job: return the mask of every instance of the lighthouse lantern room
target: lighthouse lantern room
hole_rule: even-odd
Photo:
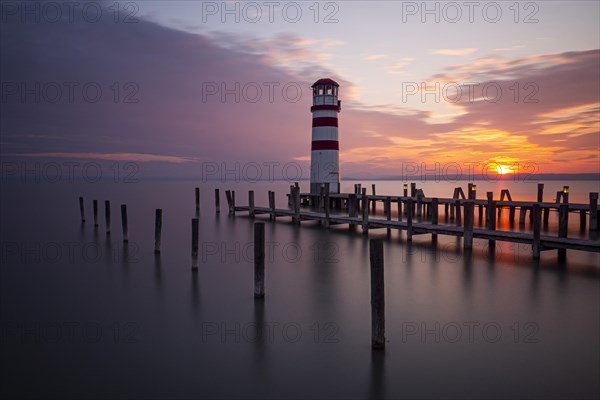
[[[330,193],[340,193],[339,160],[338,121],[338,114],[341,109],[341,102],[338,98],[339,83],[331,79],[325,78],[317,81],[312,85],[313,93],[313,104],[311,108],[312,116],[311,176],[310,190],[312,194],[319,194],[321,185],[328,184]]]

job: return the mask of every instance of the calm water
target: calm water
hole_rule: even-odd
[[[404,234],[373,229],[368,236],[337,226],[328,231],[311,221],[300,228],[288,222],[267,223],[266,299],[262,303],[253,300],[252,234],[254,221],[243,215],[232,217],[227,213],[223,189],[235,187],[238,204],[247,203],[247,189],[255,189],[257,205],[267,205],[267,190],[276,188],[278,208],[286,205],[287,182],[231,184],[196,183],[192,181],[144,181],[133,184],[31,184],[3,183],[1,194],[1,241],[2,395],[33,397],[84,398],[475,398],[597,398],[600,394],[600,255],[570,251],[564,264],[556,262],[556,251],[543,251],[541,260],[533,263],[529,247],[498,243],[495,258],[488,255],[487,242],[475,240],[472,256],[463,255],[461,239],[440,236],[436,249],[430,246],[430,235],[416,236],[412,245],[407,245]],[[387,349],[373,354],[370,347],[370,299],[368,238],[384,238]],[[194,186],[201,186],[200,239],[200,270],[195,274],[191,273],[190,220],[194,215]],[[517,182],[477,182],[480,199],[486,192],[509,188],[514,199],[536,199],[536,184]],[[598,182],[571,181],[570,201],[587,203],[589,191],[598,191]],[[163,240],[160,258],[153,255],[154,208],[163,208]],[[427,196],[449,197],[457,183],[419,183]],[[118,205],[128,203],[130,245],[122,246]],[[401,193],[401,182],[377,182],[377,193]],[[104,199],[112,202],[112,236],[105,234]],[[215,216],[213,192],[215,186],[222,188],[222,215]],[[100,228],[93,229],[92,199],[100,200]],[[78,196],[85,196],[87,221],[83,227],[79,222]],[[563,182],[546,182],[545,199],[553,199]],[[569,236],[580,236],[578,214],[571,214]],[[555,234],[556,216],[552,212],[548,234]],[[345,182],[343,190],[351,190],[354,182]],[[500,225],[511,230],[506,220]]]

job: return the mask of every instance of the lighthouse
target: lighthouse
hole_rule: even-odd
[[[311,194],[319,194],[321,184],[329,184],[329,193],[340,193],[339,158],[338,123],[338,114],[341,109],[341,102],[338,98],[339,83],[331,79],[326,78],[317,80],[312,86],[313,92],[313,104],[311,108],[312,118],[311,172],[310,189]]]

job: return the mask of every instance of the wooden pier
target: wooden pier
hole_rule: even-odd
[[[556,202],[543,202],[543,184],[538,184],[538,202],[513,201],[508,190],[502,190],[499,200],[494,200],[492,192],[488,192],[486,200],[476,198],[476,185],[469,184],[467,197],[461,188],[455,188],[453,198],[429,198],[412,183],[410,195],[405,184],[403,196],[377,195],[373,184],[372,195],[366,195],[366,190],[355,184],[355,193],[329,194],[326,187],[322,187],[319,194],[301,193],[297,183],[289,188],[288,209],[276,208],[274,192],[269,192],[269,207],[257,207],[254,203],[254,191],[249,192],[247,206],[235,205],[235,191],[226,191],[229,213],[247,212],[253,218],[259,215],[268,215],[269,219],[288,218],[293,222],[299,224],[304,221],[317,221],[326,227],[344,224],[353,229],[359,225],[365,235],[371,229],[381,229],[406,231],[407,241],[411,241],[414,235],[431,234],[434,243],[438,235],[462,237],[465,250],[472,248],[474,238],[489,240],[490,248],[494,247],[496,241],[531,244],[533,258],[538,259],[542,250],[558,250],[559,258],[565,258],[567,249],[591,252],[600,252],[600,241],[567,237],[569,213],[579,213],[580,228],[585,229],[586,225],[594,237],[598,228],[598,193],[590,193],[590,204],[568,203],[568,187],[557,193]],[[532,228],[531,232],[496,230],[496,218],[507,208],[510,222],[514,224],[516,212],[519,208],[519,225],[524,225],[528,213]],[[548,227],[549,211],[558,212],[558,236],[541,235],[541,226]],[[377,202],[382,202],[384,211],[383,218],[370,215],[369,210],[375,211]],[[439,208],[444,205],[444,224],[439,224]],[[392,219],[392,207],[395,203],[397,210],[397,220]],[[479,214],[479,226],[474,226],[476,207]],[[301,205],[309,206],[310,209],[301,210]]]

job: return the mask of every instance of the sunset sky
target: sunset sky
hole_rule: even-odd
[[[409,163],[424,163],[429,167],[451,163],[493,163],[508,173],[518,165],[535,164],[539,173],[600,173],[600,10],[598,1],[476,2],[472,9],[463,3],[382,1],[300,2],[275,2],[270,16],[268,3],[172,1],[121,2],[117,13],[112,2],[102,3],[102,14],[96,23],[81,17],[81,5],[72,21],[64,9],[62,20],[53,23],[54,10],[39,8],[40,19],[20,14],[20,2],[10,2],[13,8],[3,6],[1,30],[1,153],[4,161],[57,162],[71,161],[137,162],[143,175],[192,176],[200,174],[203,163],[299,163],[308,173],[311,133],[311,84],[319,78],[331,77],[340,83],[340,176],[377,177],[396,175]],[[233,87],[239,82],[241,97],[207,93],[207,87]],[[103,91],[97,102],[86,101],[81,88],[92,83]],[[264,89],[255,103],[256,86]],[[268,97],[268,85],[274,88],[272,100]],[[234,14],[221,14],[226,6]],[[287,99],[280,89],[287,86]],[[55,98],[56,86],[63,92]],[[70,99],[68,86],[75,88]]]

